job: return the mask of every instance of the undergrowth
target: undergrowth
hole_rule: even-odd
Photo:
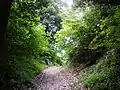
[[[40,71],[42,71],[46,66],[43,62],[39,60],[36,60],[33,58],[34,59],[30,58],[22,57],[16,56],[18,57],[13,58],[15,57],[10,58],[13,60],[10,60],[9,65],[9,70],[7,71],[8,73],[7,72],[8,79],[12,79],[11,80],[13,79],[13,83],[11,83],[11,85],[18,84],[18,85],[15,85],[15,86],[17,89],[19,84],[19,88],[20,87],[22,87],[31,85],[33,83],[31,83],[33,79],[34,79],[36,75],[40,73]],[[13,65],[14,63],[14,67]]]
[[[91,90],[120,90],[120,85],[118,85],[116,73],[116,58],[112,50],[108,52],[107,55],[106,55],[100,59],[97,63],[97,64],[94,65],[85,69],[84,71],[86,72],[82,73],[81,71],[83,77],[84,77],[82,80],[82,82],[90,87]]]

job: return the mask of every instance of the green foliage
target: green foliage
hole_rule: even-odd
[[[102,6],[111,6],[120,5],[120,1],[118,0],[74,0],[74,7],[81,7],[82,8],[88,6],[92,3],[93,4],[98,4]]]
[[[16,81],[20,81],[23,84],[28,84],[35,76],[39,72],[46,67],[46,64],[52,63],[52,65],[68,65],[71,63],[75,65],[77,64],[81,66],[80,64],[90,66],[88,65],[93,65],[87,71],[84,81],[92,90],[113,90],[117,87],[119,89],[117,82],[115,69],[116,67],[116,62],[119,57],[119,50],[115,50],[120,46],[120,18],[119,19],[120,13],[120,6],[112,6],[114,7],[96,5],[90,2],[90,3],[85,2],[85,7],[78,9],[74,9],[64,12],[59,15],[55,5],[53,0],[43,0],[45,1],[39,0],[17,0],[19,1],[14,0],[9,18],[8,25],[7,39],[8,43],[8,65],[5,78],[8,78],[8,80],[13,79]],[[41,20],[39,20],[39,13],[40,17]],[[61,27],[61,21],[62,23],[62,30]],[[61,19],[61,18],[63,18],[63,23]],[[54,46],[54,42],[56,43]],[[54,37],[55,34],[55,39]]]
[[[115,68],[116,64],[116,58],[114,54],[114,51],[112,50],[108,52],[108,55],[106,55],[102,58],[100,60],[97,64],[86,69],[86,74],[85,72],[83,76],[84,76],[83,82],[88,85],[91,89],[92,90],[112,90],[116,89],[114,90],[119,90],[120,88],[118,84],[117,78],[116,75],[116,66]]]
[[[33,58],[28,58],[21,56],[12,56],[14,57],[10,57],[9,62],[9,67],[8,65],[9,69],[7,72],[8,76],[8,80],[10,77],[10,79],[14,79],[16,81],[20,81],[22,82],[19,84],[23,85],[21,84],[26,85],[31,82],[29,81],[33,81],[32,80],[37,74],[39,72],[47,66],[42,62],[41,62],[38,60],[33,59],[35,58],[31,59]]]
[[[61,49],[64,49],[70,57],[71,60],[72,58],[76,57],[77,53],[79,52],[83,52],[86,50],[84,49],[89,49],[89,45],[93,39],[99,32],[99,27],[96,25],[98,25],[100,21],[100,17],[98,13],[99,11],[98,9],[93,6],[91,6],[91,9],[86,9],[83,14],[83,17],[79,17],[81,18],[80,20],[78,16],[77,19],[73,14],[73,17],[72,18],[68,16],[68,18],[65,18],[65,19],[62,24],[63,24],[63,29],[61,29],[58,33],[57,31],[56,38],[56,43],[57,41],[56,45]],[[93,12],[90,11],[95,11]]]
[[[70,13],[72,12],[75,14],[74,11],[75,10],[68,11],[68,12],[67,15],[63,16],[64,17],[63,24],[62,22],[63,27],[56,35],[56,47],[57,45],[59,51],[65,50],[66,54],[65,52],[64,57],[67,57],[67,60],[76,66],[78,63],[78,67],[79,66],[88,67],[87,73],[86,72],[86,77],[83,81],[92,89],[90,90],[119,90],[120,88],[119,84],[118,83],[118,75],[120,74],[117,74],[116,69],[117,68],[118,72],[119,65],[116,67],[120,57],[119,54],[119,49],[120,41],[119,43],[120,34],[119,29],[120,29],[119,25],[120,13],[120,6],[112,6],[114,7],[105,6],[93,5],[93,4],[89,6],[89,4],[83,10],[81,9],[82,14],[83,12],[83,16],[81,17],[75,18],[75,15],[74,15]],[[89,67],[88,66],[92,65],[93,66]],[[70,14],[69,16],[68,14],[69,12]],[[81,61],[83,62],[85,63],[81,63]],[[64,14],[65,13],[61,14],[64,15]]]
[[[101,46],[114,47],[119,47],[120,44],[119,41],[120,34],[118,33],[120,33],[119,30],[120,27],[119,26],[120,22],[119,21],[120,18],[119,17],[120,10],[119,6],[117,7],[110,8],[112,9],[110,14],[109,15],[109,16],[104,19],[99,20],[101,21],[100,25],[100,29],[101,31],[99,33],[94,39],[91,43],[92,46],[99,46],[97,45]]]
[[[17,0],[19,1],[14,0],[11,10],[8,23],[7,41],[8,43],[8,58],[7,56],[8,61],[6,69],[6,76],[4,76],[5,80],[7,77],[7,81],[11,80],[12,78],[17,84],[17,82],[21,82],[18,84],[23,85],[27,85],[32,82],[32,78],[33,80],[37,74],[39,74],[42,69],[44,69],[47,65],[46,60],[50,61],[53,64],[60,64],[59,59],[57,56],[56,51],[53,50],[50,45],[48,36],[45,32],[45,29],[43,25],[41,24],[40,23],[39,17],[39,13],[44,9],[48,7],[51,2],[50,0],[39,1],[39,0],[32,1],[28,0],[29,1],[23,0]],[[8,84],[5,82],[4,82],[4,83]],[[15,84],[14,82],[13,86]]]

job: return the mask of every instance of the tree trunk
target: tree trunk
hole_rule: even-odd
[[[13,0],[0,0],[0,84],[2,84],[3,79],[2,81],[3,77],[4,78],[5,71],[7,67],[7,52],[6,37],[7,27],[9,12],[11,7],[12,1]],[[1,85],[0,86],[1,88]]]

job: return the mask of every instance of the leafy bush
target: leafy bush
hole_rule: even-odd
[[[36,72],[39,72],[45,68],[47,66],[39,60],[35,60],[34,58],[32,59],[33,58],[28,58],[20,56],[21,57],[17,56],[15,56],[10,59],[8,60],[10,60],[9,65],[9,69],[7,74],[10,76],[7,76],[11,79],[14,79],[16,81],[21,81],[21,84],[27,84],[31,82],[38,73]]]
[[[82,76],[84,76],[83,82],[88,85],[91,89],[92,90],[118,90],[120,89],[120,85],[119,87],[116,74],[116,58],[114,54],[112,54],[113,52],[113,51],[111,52],[107,55],[106,55],[102,58],[100,60],[96,65],[92,66],[89,68],[89,66],[86,70],[86,73]]]
[[[40,71],[46,67],[48,65],[44,62],[47,60],[51,61],[52,62],[56,62],[57,64],[57,59],[59,62],[59,58],[57,58],[56,52],[52,49],[49,42],[49,37],[48,39],[46,32],[45,34],[45,29],[43,25],[41,24],[40,23],[38,12],[41,12],[43,7],[48,7],[45,5],[49,5],[50,2],[47,0],[41,1],[41,2],[37,0],[35,2],[32,0],[33,1],[27,0],[29,1],[23,0],[17,0],[19,1],[14,0],[12,5],[10,14],[8,22],[8,30],[7,35],[8,51],[7,63],[6,70],[2,83],[7,84],[11,87],[15,84],[19,82],[20,85],[29,85],[27,84],[31,83],[32,79],[34,79],[36,75],[40,73]],[[11,82],[12,79],[15,82],[10,85],[9,85],[10,84],[5,82],[7,81],[9,81]],[[49,2],[46,4],[44,3]],[[39,5],[40,4],[42,5]]]

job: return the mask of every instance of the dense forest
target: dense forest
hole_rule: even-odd
[[[79,81],[83,83],[88,86],[92,90],[120,90],[120,33],[119,28],[120,30],[120,1],[118,0],[65,0],[67,1],[61,0],[62,1],[56,0],[13,0],[9,12],[9,16],[7,25],[7,29],[5,41],[5,46],[7,49],[7,60],[4,62],[1,61],[0,68],[1,68],[0,73],[1,73],[0,84],[0,90],[19,90],[14,88],[23,88],[21,90],[27,89],[27,88],[32,86],[34,78],[43,70],[51,66],[58,66],[73,68],[79,74],[81,79]]]

